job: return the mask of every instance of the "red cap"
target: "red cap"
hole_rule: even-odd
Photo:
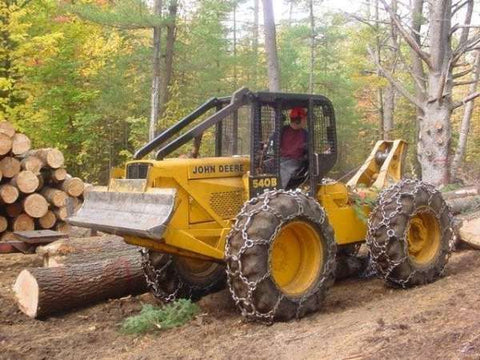
[[[290,110],[290,119],[294,119],[299,117],[303,119],[304,118],[306,117],[306,112],[304,108],[302,107],[295,107]]]

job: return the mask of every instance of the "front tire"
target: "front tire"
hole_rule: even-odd
[[[387,285],[404,288],[432,282],[439,278],[442,274],[449,257],[454,241],[454,235],[452,225],[452,215],[440,192],[433,186],[417,180],[406,179],[386,189],[380,194],[378,204],[370,214],[367,241],[372,262],[378,273],[383,276]]]
[[[270,323],[274,321],[287,321],[293,318],[300,318],[321,308],[326,292],[333,282],[334,278],[336,246],[332,229],[328,222],[325,212],[315,200],[300,192],[278,190],[267,192],[247,202],[238,216],[226,242],[227,280],[230,292],[238,308],[247,319]]]

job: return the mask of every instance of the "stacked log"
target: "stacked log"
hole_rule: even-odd
[[[64,157],[61,151],[53,148],[31,149],[31,140],[25,135],[15,131],[14,127],[6,121],[1,121],[0,127],[0,240],[4,240],[10,236],[12,231],[26,231],[40,229],[55,229],[61,231],[68,231],[68,226],[63,222],[69,214],[67,209],[76,209],[82,201],[84,186],[83,181],[68,174],[64,166]]]

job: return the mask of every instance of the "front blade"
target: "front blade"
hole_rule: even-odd
[[[77,213],[66,220],[69,224],[93,229],[109,233],[120,235],[129,235],[159,240],[163,235],[174,209],[176,193],[176,189],[150,189],[145,192],[93,191],[87,192],[82,206]]]

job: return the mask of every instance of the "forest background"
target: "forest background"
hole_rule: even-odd
[[[255,91],[269,88],[262,22],[262,4],[257,0],[229,0],[165,1],[120,0],[114,1],[0,0],[0,120],[9,120],[32,139],[36,147],[57,147],[64,152],[69,172],[90,182],[106,184],[111,166],[120,166],[132,156],[133,152],[148,141],[152,79],[152,48],[154,28],[158,28],[157,39],[160,45],[160,109],[155,134],[174,123],[212,96],[227,96],[243,85]],[[413,92],[416,84],[409,77],[409,60],[397,61],[389,45],[393,28],[382,2],[372,0],[361,3],[354,15],[344,11],[329,11],[320,0],[284,0],[283,5],[288,15],[276,20],[276,32],[281,91],[322,94],[331,99],[336,110],[339,156],[333,177],[339,177],[356,168],[366,157],[377,140],[383,138],[404,138],[410,145],[406,171],[413,176],[421,176],[416,156],[418,132],[416,106],[394,90],[378,65],[386,66]],[[459,176],[468,181],[479,177],[480,170],[480,111],[474,105],[469,128],[466,151]],[[451,116],[451,155],[458,143],[463,112],[461,108]],[[452,96],[461,99],[469,94],[471,81],[456,87]],[[475,65],[475,56],[463,54],[462,66]]]

